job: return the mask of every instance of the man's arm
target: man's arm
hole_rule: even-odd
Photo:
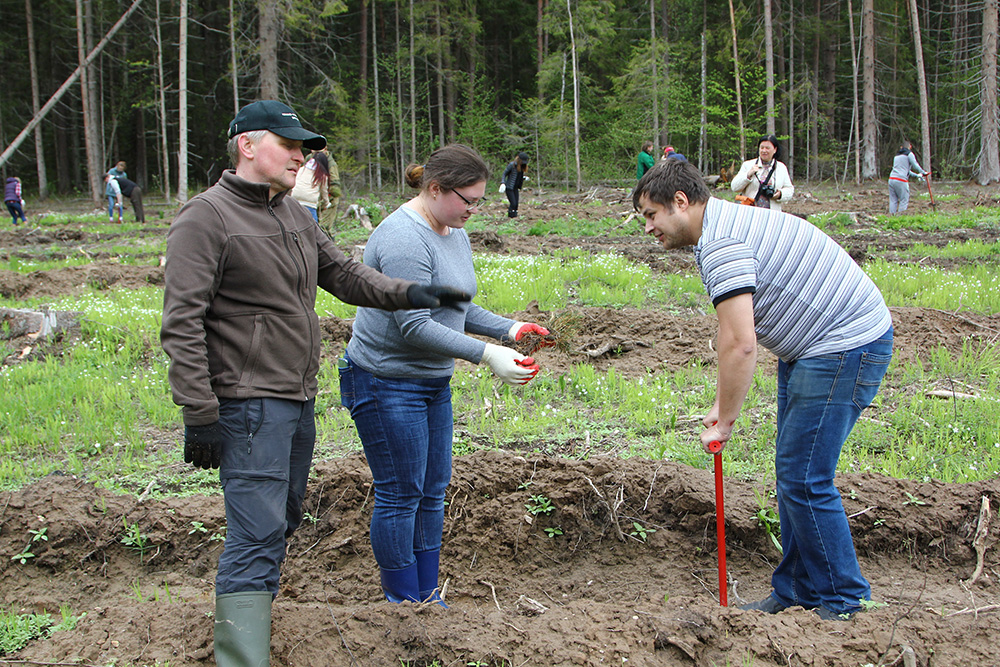
[[[719,323],[718,342],[718,370],[716,402],[704,421],[706,429],[701,435],[702,442],[706,449],[709,442],[716,440],[725,444],[730,437],[753,378],[757,354],[757,343],[754,325],[752,294],[744,293],[722,301],[716,307]]]

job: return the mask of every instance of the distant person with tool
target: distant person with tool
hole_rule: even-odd
[[[183,408],[185,461],[203,469],[219,468],[226,515],[226,537],[215,580],[214,651],[218,667],[267,666],[270,659],[271,605],[279,589],[280,571],[289,539],[303,519],[302,507],[316,438],[315,399],[318,392],[321,334],[315,306],[318,286],[348,304],[386,310],[456,308],[471,295],[435,284],[433,275],[424,283],[390,277],[345,257],[302,206],[287,197],[304,162],[302,147],[318,151],[326,145],[325,138],[303,128],[294,110],[279,101],[263,100],[243,106],[229,126],[228,151],[235,169],[225,170],[216,184],[187,202],[171,225],[167,237],[161,343],[171,360],[168,377],[175,403]]]
[[[836,242],[805,220],[789,214],[736,204],[711,197],[701,173],[687,161],[663,160],[640,180],[633,194],[633,205],[645,221],[645,232],[655,236],[667,250],[693,245],[696,264],[719,317],[716,401],[703,420],[702,444],[708,452],[712,442],[728,443],[755,373],[758,343],[777,355],[777,421],[775,471],[783,556],[771,579],[772,591],[768,597],[742,607],[775,614],[796,604],[815,611],[826,620],[849,619],[870,597],[870,586],[860,571],[848,523],[834,477],[842,447],[863,409],[872,403],[891,358],[893,333],[891,315],[876,285]]]
[[[732,180],[730,186],[733,192],[746,199],[745,203],[781,212],[783,204],[793,197],[794,189],[786,165],[780,161],[781,149],[777,139],[774,135],[760,137],[758,144],[758,157],[744,162],[738,173]]]
[[[892,169],[888,180],[889,196],[889,215],[905,212],[908,207],[909,197],[909,176],[915,176],[921,183],[929,173],[922,168],[918,163],[912,152],[912,144],[908,141],[903,141],[893,161]]]

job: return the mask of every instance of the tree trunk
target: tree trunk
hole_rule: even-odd
[[[161,25],[160,0],[156,0],[155,35],[157,51],[157,69],[159,84],[157,94],[160,146],[161,174],[161,186],[166,202],[171,203],[170,172],[170,163],[168,147],[166,99],[166,90],[164,70]]]
[[[375,152],[374,161],[375,183],[378,189],[382,189],[381,155],[382,151],[381,147],[380,104],[380,94],[378,70],[377,31],[377,24],[376,15],[377,3],[372,2],[372,63],[375,107],[374,111],[375,131]]]
[[[812,72],[810,87],[809,140],[807,144],[810,156],[807,165],[806,180],[821,178],[819,170],[819,131],[820,97],[819,91],[821,55],[821,33],[817,29],[814,33],[813,48]],[[821,20],[821,0],[815,0],[815,14],[817,22]]]
[[[985,0],[982,40],[982,82],[981,129],[982,145],[979,157],[979,167],[978,182],[983,186],[1000,179],[1000,124],[998,113],[997,78],[997,62],[998,0]]]
[[[859,185],[861,181],[860,160],[860,138],[859,115],[858,74],[858,58],[856,49],[854,25],[852,0],[847,0],[851,54],[852,66],[852,87],[853,93],[852,116],[852,128],[854,140],[855,174],[855,183]]]
[[[863,81],[862,102],[862,163],[861,176],[863,180],[869,180],[877,177],[877,130],[875,109],[874,82],[874,0],[862,0],[862,24],[861,37],[863,57],[863,65],[862,76]]]
[[[701,109],[699,139],[698,160],[698,166],[699,170],[704,172],[707,167],[706,153],[707,133],[707,42],[706,33],[703,25],[703,30],[701,34],[701,59],[700,76],[701,82],[700,91]]]
[[[92,201],[95,205],[100,205],[102,192],[96,166],[96,148],[92,131],[93,115],[90,107],[91,99],[87,91],[91,85],[90,78],[89,64],[85,57],[85,36],[83,0],[76,0],[77,43],[81,85],[81,107],[83,116],[85,149],[86,155],[86,175]]]
[[[796,98],[795,75],[795,8],[792,4],[789,13],[789,21],[788,80],[788,147],[787,166],[790,179],[794,180],[795,164],[795,104]]]
[[[733,0],[729,0],[729,9],[731,22],[733,57],[737,109],[738,123],[738,128],[740,140],[740,160],[744,161],[746,153],[746,135],[744,126],[742,102],[741,85],[737,44],[737,36]]]
[[[911,23],[914,43],[918,81],[918,89],[920,104],[921,130],[923,152],[921,166],[928,171],[932,171],[931,162],[930,127],[929,110],[920,26],[916,0],[910,0],[909,4],[911,17]]]
[[[415,73],[415,38],[414,5],[415,0],[409,0],[409,52],[410,76],[409,80],[410,98],[410,108],[411,152],[414,162],[418,161],[417,153],[416,126],[416,96]]]
[[[537,0],[536,15],[536,58],[537,63],[536,71],[537,93],[540,103],[542,100],[543,94],[540,75],[544,59],[543,42],[543,20],[544,0]]]
[[[279,93],[278,70],[278,59],[277,55],[278,45],[279,20],[278,15],[278,3],[274,0],[258,0],[257,4],[258,12],[258,40],[260,73],[259,90],[261,99],[278,99]]]
[[[37,116],[40,109],[40,97],[33,24],[32,5],[31,0],[25,0],[27,42],[33,116]],[[47,175],[46,171],[42,129],[39,123],[35,128],[34,133],[36,164],[39,188],[39,198],[43,200],[47,199],[48,193]]]
[[[576,178],[576,190],[579,192],[582,188],[582,176],[580,151],[579,94],[578,69],[575,37],[571,4],[571,0],[566,0],[568,13],[571,53],[571,60],[574,102],[574,147]]]
[[[234,0],[229,0],[229,27],[230,61],[234,110],[234,118],[240,109],[239,84],[237,58],[237,44],[235,36],[235,24],[236,18],[234,8]],[[157,31],[159,31],[159,19],[157,16]],[[157,0],[157,11],[159,11],[159,0]]]
[[[656,142],[660,142],[660,132],[658,95],[659,79],[658,81],[656,46],[655,0],[649,0],[650,24],[650,38],[652,69],[652,100],[653,122],[653,137]]]
[[[766,134],[771,135],[775,134],[775,116],[776,118],[774,91],[775,84],[774,71],[773,28],[772,13],[772,0],[763,0],[764,10],[765,52],[766,84]]]
[[[436,36],[435,59],[436,75],[435,79],[438,108],[438,126],[439,146],[443,146],[446,142],[446,130],[445,123],[446,105],[444,97],[444,60],[445,40],[443,36],[442,20],[439,1],[435,1],[435,32]]]
[[[177,199],[182,204],[187,202],[188,176],[188,121],[187,98],[188,85],[187,78],[188,4],[188,0],[180,0],[179,25],[178,97],[179,124],[178,139],[178,188]]]

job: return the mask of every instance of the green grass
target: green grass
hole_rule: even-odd
[[[983,261],[993,262],[1000,261],[1000,242],[987,242],[977,239],[971,239],[963,242],[951,240],[944,246],[929,245],[924,243],[917,243],[899,254],[903,257],[918,260],[925,258]]]
[[[998,211],[994,208],[979,207],[974,209],[948,214],[935,212],[925,213],[916,213],[891,216],[887,214],[877,216],[875,225],[878,229],[892,231],[902,230],[906,229],[924,231],[939,231],[955,229],[998,228]]]
[[[990,314],[1000,312],[1000,275],[996,266],[988,263],[974,263],[948,271],[915,264],[897,264],[878,259],[865,264],[864,269],[881,291],[889,306],[918,306],[953,311],[968,311]]]
[[[39,638],[44,639],[50,637],[54,632],[74,629],[77,623],[82,616],[74,617],[69,613],[69,608],[64,606],[61,610],[61,620],[57,623],[49,613],[45,612],[38,614],[19,614],[14,611],[0,611],[0,656],[9,655],[23,648],[31,641]]]
[[[14,488],[59,469],[117,490],[139,492],[154,480],[153,495],[217,492],[217,473],[192,469],[181,461],[179,409],[172,403],[166,378],[167,360],[158,343],[163,290],[152,286],[135,290],[97,290],[47,303],[54,309],[83,311],[81,340],[44,359],[0,368],[0,488]],[[460,363],[452,383],[456,418],[455,454],[497,448],[583,457],[600,453],[671,460],[706,468],[712,460],[698,445],[701,415],[711,407],[715,388],[714,370],[695,364],[680,370],[651,369],[645,377],[627,378],[613,370],[599,372],[583,361],[562,375],[544,369],[531,384],[515,390],[499,383],[486,368]],[[950,482],[994,478],[1000,473],[1000,426],[994,416],[1000,396],[1000,355],[995,348],[969,345],[959,355],[936,349],[925,363],[893,364],[873,409],[861,420],[845,447],[840,469]],[[659,275],[620,256],[567,249],[552,256],[475,255],[482,306],[498,312],[515,312],[535,298],[544,310],[570,305],[639,306],[649,308],[704,307],[706,302],[698,275]],[[956,272],[876,261],[865,266],[891,303],[988,313],[1000,312],[995,263],[978,261]],[[776,388],[773,370],[762,365],[755,375],[735,437],[722,458],[727,475],[757,481],[772,478]],[[332,354],[320,368],[317,402],[317,459],[360,449],[353,422],[340,404],[339,381]],[[321,291],[316,312],[351,318],[355,310]],[[980,243],[938,250],[979,258],[995,254],[995,244]],[[981,397],[974,400],[946,401],[924,396],[930,388],[952,388]],[[3,302],[12,307],[36,307],[42,299]]]

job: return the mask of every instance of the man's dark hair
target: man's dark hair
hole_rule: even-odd
[[[669,211],[673,211],[673,199],[676,192],[684,192],[690,203],[706,203],[711,196],[702,174],[691,162],[670,159],[662,161],[646,172],[637,184],[632,195],[634,209],[638,211],[640,207],[639,200],[644,195],[652,202],[662,205]]]

